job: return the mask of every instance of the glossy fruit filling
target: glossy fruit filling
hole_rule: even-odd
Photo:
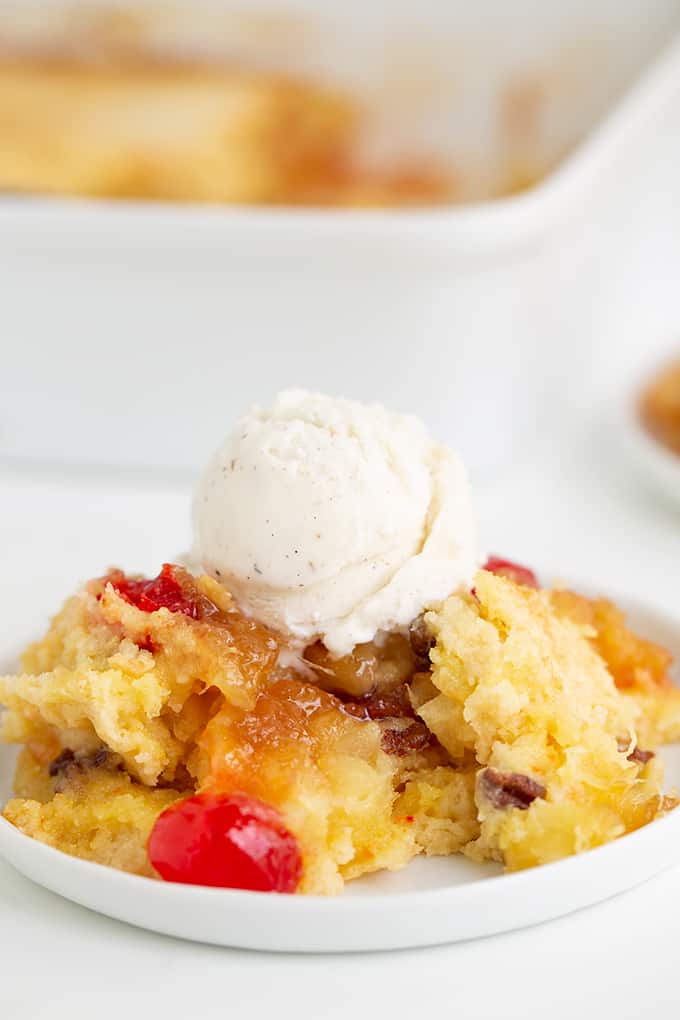
[[[172,613],[181,613],[193,619],[199,619],[199,602],[190,588],[180,581],[181,569],[171,564],[164,564],[157,577],[150,579],[134,579],[127,576],[121,571],[113,571],[106,579],[123,599],[145,612],[153,612],[165,607]]]
[[[302,857],[296,840],[285,826],[278,812],[255,797],[239,794],[201,793],[173,804],[157,818],[148,841],[148,854],[152,865],[164,880],[182,883],[268,892],[293,893],[298,886],[302,871]]]

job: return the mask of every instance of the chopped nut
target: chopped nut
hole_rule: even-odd
[[[627,756],[627,760],[641,764],[645,764],[655,756],[655,752],[641,749],[635,746]],[[622,753],[629,749],[630,744],[628,740],[622,738],[618,740],[618,750]]]
[[[414,721],[402,729],[388,728],[382,731],[381,745],[384,752],[391,755],[403,756],[412,751],[422,750],[431,742],[431,735],[425,724],[419,721]]]
[[[50,777],[55,777],[68,768],[75,760],[75,753],[71,750],[66,748],[50,763],[48,769]]]
[[[414,718],[414,713],[409,697],[407,684],[403,684],[398,687],[388,691],[373,691],[364,697],[355,701],[344,703],[344,710],[357,718],[376,720],[390,718]]]
[[[490,767],[483,770],[479,775],[479,786],[483,794],[495,808],[501,809],[511,807],[526,810],[536,798],[544,798],[547,792],[545,786],[533,779],[525,775],[512,772],[504,772]]]
[[[89,768],[95,768],[103,766],[109,758],[109,749],[103,746],[91,753],[75,752],[68,748],[64,749],[49,765],[48,769],[50,777],[62,777],[72,770],[83,771]]]
[[[641,764],[645,764],[655,756],[654,752],[645,750],[635,747],[633,751],[627,756],[627,760]]]
[[[422,670],[429,670],[431,666],[430,655],[431,650],[434,646],[435,640],[434,636],[426,624],[424,616],[422,615],[415,619],[409,630],[409,638],[411,646],[416,662],[417,669]]]
[[[82,762],[83,767],[98,767],[102,765],[107,761],[109,753],[106,747],[103,746],[91,755],[85,757]]]
[[[644,765],[654,757],[655,757],[655,753],[652,751],[643,751],[639,748],[635,748],[628,756],[628,762],[639,762],[640,765]]]

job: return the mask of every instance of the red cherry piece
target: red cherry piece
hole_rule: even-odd
[[[180,583],[175,575],[176,568],[170,564],[164,564],[160,573],[155,579],[143,580],[129,578],[120,572],[112,573],[107,579],[122,598],[143,611],[151,613],[163,607],[174,613],[181,613],[193,619],[198,619],[199,613],[198,601]]]
[[[202,793],[175,803],[160,814],[153,827],[147,846],[149,860],[164,880],[182,883],[269,892],[292,893],[297,889],[302,870],[302,858],[296,839],[287,829],[277,811],[256,798],[242,794]]]
[[[536,576],[531,569],[504,559],[494,556],[490,556],[482,568],[497,575],[506,577],[518,584],[528,587],[537,589],[540,587]]]

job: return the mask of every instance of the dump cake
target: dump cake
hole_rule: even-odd
[[[211,29],[203,22],[199,39],[193,31],[202,18],[186,7],[189,29],[183,33],[167,25],[142,4],[125,11],[98,5],[77,7],[22,34],[10,15],[0,21],[0,195],[35,195],[248,205],[367,208],[432,206],[492,199],[517,194],[536,184],[554,165],[537,144],[538,123],[526,106],[527,84],[509,86],[509,101],[498,100],[499,150],[481,166],[475,141],[441,140],[458,117],[455,94],[443,121],[441,82],[433,93],[426,69],[415,75],[407,68],[397,82],[394,68],[380,71],[385,52],[359,85],[357,56],[349,57],[350,75],[333,66],[321,75],[316,57],[309,68],[295,60],[296,47],[280,42],[277,55],[270,52],[271,38],[257,28],[238,43],[243,12],[231,12]],[[322,53],[330,41],[321,33],[318,48]],[[311,27],[304,18],[295,35]],[[538,109],[534,85],[532,110]],[[336,39],[341,54],[348,47]]]
[[[369,405],[291,390],[241,418],[213,459],[195,493],[195,547],[185,566],[167,563],[153,579],[111,569],[69,598],[43,639],[25,650],[20,673],[0,678],[4,738],[22,746],[5,818],[27,835],[80,857],[156,879],[266,891],[326,894],[339,892],[345,882],[380,869],[402,869],[415,855],[461,854],[519,869],[559,859],[614,840],[676,807],[675,795],[664,788],[659,746],[680,736],[680,695],[669,680],[670,656],[664,649],[631,631],[617,606],[568,591],[544,589],[531,569],[492,556],[479,568],[470,486],[457,456],[432,441],[418,420]]]
[[[643,392],[639,406],[640,418],[647,432],[674,453],[680,455],[680,360],[675,360],[659,372]]]
[[[134,59],[105,60],[10,55],[0,58],[0,192],[243,204],[367,206],[429,204],[455,199],[456,179],[446,168],[418,155],[395,159],[387,166],[369,168],[358,156],[363,113],[356,101],[337,89],[276,74],[213,64]]]

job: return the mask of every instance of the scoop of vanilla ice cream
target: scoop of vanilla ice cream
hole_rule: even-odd
[[[195,555],[206,571],[224,584],[247,613],[302,643],[320,638],[333,655],[347,654],[356,644],[373,639],[378,632],[406,627],[428,605],[471,583],[476,567],[476,530],[466,472],[457,455],[432,441],[418,418],[389,412],[383,407],[297,390],[281,392],[269,408],[254,407],[240,419],[214,457],[196,491],[194,505]]]

